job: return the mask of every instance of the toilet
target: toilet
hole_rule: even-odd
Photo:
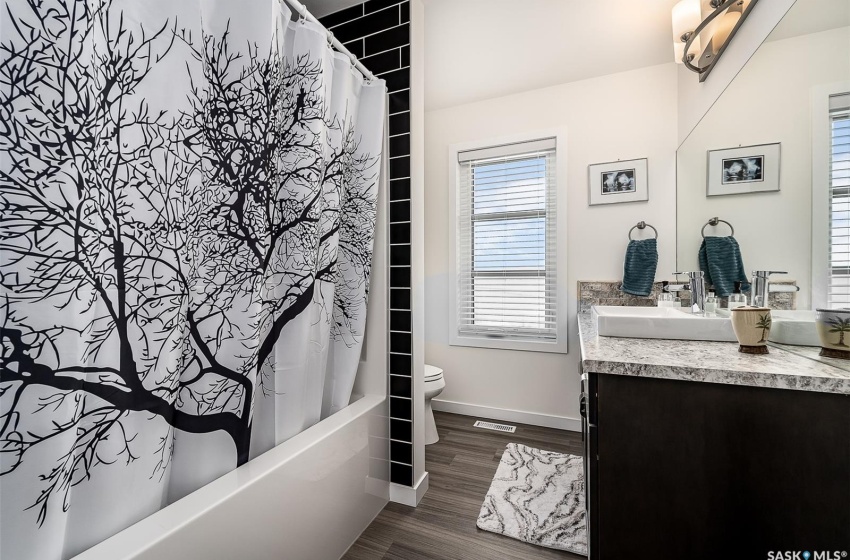
[[[443,370],[433,365],[425,364],[424,387],[425,409],[424,419],[425,425],[425,444],[428,445],[438,442],[439,438],[432,409],[431,400],[442,392],[445,387],[445,382],[443,378]]]

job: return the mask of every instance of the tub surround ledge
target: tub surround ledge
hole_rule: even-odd
[[[768,355],[750,355],[739,353],[737,343],[603,337],[598,336],[595,320],[590,312],[578,313],[578,323],[581,346],[582,370],[587,372],[758,387],[775,388],[850,395],[850,364],[840,364],[834,359],[803,356],[775,346],[770,346]]]

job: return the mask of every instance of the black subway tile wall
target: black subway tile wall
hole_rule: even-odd
[[[365,14],[369,14],[379,10],[394,6],[399,4],[399,0],[370,0],[372,1],[365,2],[362,6]],[[404,4],[408,4],[405,1]]]
[[[393,114],[409,110],[410,101],[409,90],[404,90],[389,94],[389,110],[391,114]]]
[[[412,441],[412,424],[407,421],[395,419],[390,419],[390,439],[398,441]]]
[[[409,44],[409,24],[406,23],[369,36],[364,37],[364,55],[368,56],[391,49],[398,49],[400,54],[401,47]]]
[[[411,271],[410,267],[398,266],[393,266],[390,275],[390,288],[400,288],[409,287],[411,283]]]
[[[358,39],[344,44],[344,45],[355,57],[361,58],[364,56],[363,51],[363,43],[362,39]]]
[[[410,309],[411,305],[411,294],[409,288],[402,288],[398,289],[390,289],[390,309]],[[407,333],[398,333],[402,336]],[[410,341],[410,337],[406,338]]]
[[[390,481],[394,483],[408,486],[412,486],[413,471],[412,466],[395,462],[391,462],[390,467]]]
[[[410,311],[398,310],[390,310],[390,330],[395,332],[410,333],[411,329],[411,315]]]
[[[321,18],[321,22],[329,29],[359,17],[363,15],[363,5],[356,5],[349,8],[344,9],[329,15]]]
[[[392,375],[390,381],[390,391],[393,395],[411,397],[412,395],[412,378],[395,375]]]
[[[390,182],[390,196],[398,200],[402,200],[409,199],[410,195],[410,179],[398,179]],[[392,147],[390,147],[391,151]]]
[[[398,153],[400,155],[408,155],[410,152],[410,140],[408,135],[399,135],[392,138],[390,142],[390,148],[394,153]]]
[[[360,59],[361,62],[374,73],[381,73],[398,69],[400,64],[400,56],[398,50],[391,50]]]
[[[390,244],[410,244],[410,228],[408,223],[390,223]]]
[[[390,353],[389,368],[389,372],[393,375],[410,377],[412,374],[412,364],[409,354],[400,354]]]
[[[389,94],[389,150],[390,166],[389,177],[390,221],[390,325],[388,358],[390,406],[390,478],[392,482],[409,486],[413,485],[412,450],[412,362],[411,314],[410,175],[410,8],[408,0],[371,0],[323,17],[320,21],[373,73],[386,81]]]
[[[390,201],[390,219],[391,223],[402,223],[410,221],[410,201],[407,200]]]
[[[390,253],[390,257],[393,261],[398,263],[400,265],[410,265],[410,252],[403,246],[392,246]]]
[[[403,112],[389,116],[389,127],[390,135],[393,136],[410,132],[410,125],[409,112]]]

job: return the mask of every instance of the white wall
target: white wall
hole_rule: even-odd
[[[658,277],[667,278],[675,265],[675,152],[677,145],[677,65],[671,63],[530,91],[509,96],[426,112],[425,161],[425,272],[425,361],[443,368],[447,385],[439,400],[531,414],[552,425],[577,428],[580,350],[575,319],[578,280],[618,280],[622,278],[622,260],[630,226],[643,219],[660,231]],[[568,199],[568,271],[569,313],[570,349],[567,355],[448,346],[449,224],[448,146],[457,143],[557,128],[567,128],[568,182],[557,187]],[[587,164],[644,157],[649,159],[649,202],[588,208]]]
[[[680,144],[684,140],[755,52],[796,0],[763,0],[754,6],[749,16],[728,46],[705,82],[700,83],[697,75],[680,64],[678,74],[678,138]]]
[[[718,216],[733,223],[747,270],[784,270],[790,273],[784,278],[797,281],[800,288],[797,304],[802,309],[810,308],[811,248],[812,152],[811,96],[814,87],[850,79],[850,26],[838,29],[775,41],[766,42],[744,68],[679,150],[678,170],[679,268],[683,270],[697,270],[697,251],[701,240],[700,229],[709,217]],[[776,142],[781,142],[780,192],[763,193],[705,198],[707,150]],[[829,218],[824,210],[823,220]]]

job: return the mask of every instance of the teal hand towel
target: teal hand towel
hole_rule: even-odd
[[[727,297],[733,293],[735,282],[740,281],[744,292],[749,291],[750,287],[744,267],[739,246],[734,237],[729,236],[725,237],[707,237],[703,239],[698,255],[699,265],[704,274],[706,285],[712,287],[716,295],[720,297]]]
[[[652,290],[658,261],[657,239],[642,239],[640,240],[630,240],[625,254],[623,280],[621,289],[625,293],[637,296],[649,296]]]

